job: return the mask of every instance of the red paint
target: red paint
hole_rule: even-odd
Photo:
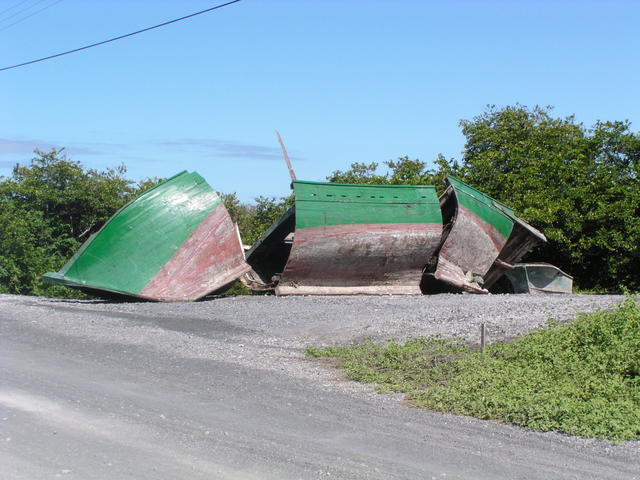
[[[138,295],[142,297],[162,301],[186,301],[198,299],[232,282],[251,269],[245,262],[241,244],[235,227],[224,205],[220,203],[209,215],[190,235],[173,256]]]
[[[280,281],[278,293],[295,294],[298,286],[301,294],[313,293],[313,287],[318,287],[318,291],[323,291],[322,287],[329,287],[338,294],[343,287],[347,293],[360,293],[356,287],[362,287],[362,293],[371,293],[373,286],[392,286],[395,293],[419,293],[419,286],[424,267],[439,243],[442,226],[438,224],[412,223],[396,223],[392,224],[375,224],[324,226],[301,229],[296,231],[290,256]]]
[[[457,214],[452,227],[438,255],[438,265],[435,274],[435,278],[454,286],[473,293],[488,293],[488,291],[466,277],[466,272],[471,272],[476,275],[484,276],[489,270],[507,241],[493,226],[465,207],[458,205]]]

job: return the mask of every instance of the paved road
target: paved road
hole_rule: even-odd
[[[487,322],[494,337],[507,336],[542,323],[551,315],[562,319],[575,310],[590,310],[620,299],[612,297],[555,297],[550,300],[524,296],[518,298],[446,296],[410,298],[282,299],[267,297],[223,299],[187,304],[69,302],[0,295],[0,479],[8,479],[317,479],[640,479],[640,446],[637,441],[619,446],[551,433],[541,434],[497,423],[422,411],[406,407],[398,396],[380,396],[365,387],[339,379],[337,372],[302,357],[299,349],[305,345],[350,341],[366,336],[381,338],[448,331],[472,337],[479,321]]]

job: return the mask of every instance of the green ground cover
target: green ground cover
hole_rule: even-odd
[[[334,359],[350,379],[375,384],[380,393],[405,392],[411,404],[422,408],[508,422],[540,431],[558,431],[573,435],[602,438],[618,442],[640,438],[640,308],[636,300],[630,297],[615,309],[580,315],[572,322],[565,324],[552,324],[507,343],[497,343],[489,346],[484,353],[460,340],[435,337],[412,339],[402,344],[392,340],[382,345],[368,341],[363,344],[323,348],[307,347],[306,354],[312,357],[326,357]]]

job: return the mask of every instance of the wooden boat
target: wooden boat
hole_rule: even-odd
[[[150,189],[125,206],[106,222],[102,229],[86,241],[76,254],[57,272],[49,272],[42,277],[46,281],[84,290],[100,295],[121,295],[159,301],[180,301],[195,300],[225,287],[251,269],[245,262],[239,234],[220,198],[199,174],[184,171]]]
[[[447,179],[447,189],[438,201],[434,186],[382,185],[358,185],[294,180],[295,205],[258,240],[245,257],[238,232],[220,198],[197,173],[182,172],[149,190],[121,209],[57,272],[43,275],[46,281],[105,295],[122,295],[161,301],[195,300],[221,289],[240,278],[253,291],[273,290],[279,295],[384,294],[418,294],[423,291],[425,266],[430,265],[426,277],[465,291],[483,293],[536,243],[545,240],[543,235],[516,217],[511,209],[453,177]]]
[[[447,187],[440,199],[444,225],[441,247],[438,252],[436,270],[430,274],[437,280],[457,289],[473,293],[488,293],[488,288],[528,251],[537,243],[546,241],[544,235],[516,216],[512,209],[474,188],[449,175],[446,181]]]
[[[254,271],[244,277],[244,283],[255,290],[274,289],[277,295],[397,294],[421,294],[420,283],[425,265],[439,244],[442,230],[442,217],[434,186],[361,185],[300,181],[295,180],[292,185],[295,193],[295,207],[288,212],[266,232],[247,253],[247,261]]]

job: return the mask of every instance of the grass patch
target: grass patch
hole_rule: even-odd
[[[403,344],[391,340],[382,346],[369,341],[358,345],[323,348],[308,347],[305,352],[310,357],[334,357],[348,378],[374,384],[379,392],[404,392],[415,406],[428,409],[472,416],[483,419],[496,419],[541,431],[558,431],[573,435],[606,439],[618,442],[640,438],[640,308],[633,298],[628,298],[614,310],[579,315],[571,324],[551,324],[546,328],[529,333],[511,342],[491,345],[482,354],[459,340],[434,337],[412,339]]]

